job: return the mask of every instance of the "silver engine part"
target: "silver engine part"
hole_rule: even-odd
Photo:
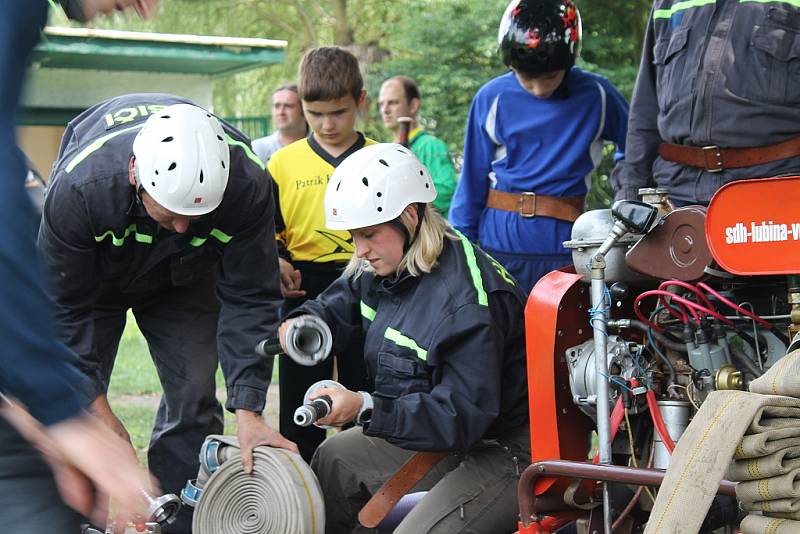
[[[691,403],[687,401],[669,400],[659,400],[657,403],[669,435],[675,443],[679,440],[689,423],[691,412]],[[654,444],[653,467],[659,469],[668,469],[670,461],[670,454],[660,437],[658,432],[654,432]]]
[[[600,246],[609,235],[614,225],[614,221],[610,209],[599,209],[583,213],[574,223],[570,240],[563,243],[564,247],[572,250],[573,262],[577,273],[582,275],[584,282],[589,282],[591,273],[591,260],[597,252]],[[616,243],[605,255],[605,278],[608,283],[618,281],[627,282],[647,279],[648,278],[635,272],[628,267],[625,262],[625,254],[629,248],[641,239],[642,235],[632,234],[627,234],[622,237]]]
[[[596,391],[595,354],[595,344],[592,339],[580,345],[569,348],[566,352],[566,359],[569,372],[569,379],[573,400],[579,409],[596,421],[596,402],[598,402]],[[625,341],[618,336],[612,335],[608,337],[607,354],[608,369],[613,370],[613,374],[623,380],[627,380],[635,376],[635,366],[633,354],[639,350],[638,344]],[[611,389],[608,402],[614,402],[618,394],[617,390]]]

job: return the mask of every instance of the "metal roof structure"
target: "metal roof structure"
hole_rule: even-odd
[[[212,105],[212,80],[253,69],[283,63],[287,41],[270,39],[205,36],[47,26],[43,32],[42,39],[33,52],[29,83],[24,96],[20,123],[30,125],[63,125],[83,110],[104,99],[124,93],[145,92],[167,92],[182,95],[207,108]]]
[[[60,27],[45,27],[41,43],[36,48],[33,55],[34,64],[44,68],[84,69],[97,70],[194,74],[218,77],[269,65],[283,63],[287,41],[269,39],[203,36]]]

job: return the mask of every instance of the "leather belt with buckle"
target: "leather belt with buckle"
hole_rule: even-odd
[[[525,218],[535,217],[549,217],[573,223],[583,211],[584,197],[559,197],[536,194],[532,192],[512,193],[490,189],[487,202],[487,207],[500,210],[514,212]]]
[[[662,159],[715,173],[728,169],[749,167],[793,157],[800,156],[800,137],[795,137],[786,141],[776,144],[750,148],[721,148],[714,145],[702,147],[697,147],[664,143],[659,146],[658,152]]]

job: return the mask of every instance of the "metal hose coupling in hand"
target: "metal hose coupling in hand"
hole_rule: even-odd
[[[172,524],[176,519],[181,506],[181,500],[176,494],[165,494],[155,498],[151,497],[145,490],[141,490],[148,503],[148,517],[153,521],[161,525]]]
[[[332,400],[328,395],[324,395],[312,401],[297,408],[294,414],[294,420],[295,424],[302,427],[306,427],[325,417],[329,414],[332,407]]]
[[[135,527],[137,534],[162,534],[161,526],[170,524],[174,522],[181,507],[181,502],[178,496],[174,494],[165,494],[155,498],[142,488],[140,491],[145,498],[148,504],[147,511],[147,521],[142,525]],[[87,524],[81,526],[81,534],[112,534],[115,528],[114,524],[109,525],[104,531]],[[139,529],[143,526],[144,530]]]
[[[317,421],[326,417],[330,412],[333,406],[331,398],[327,395],[323,395],[313,400],[309,399],[318,390],[324,388],[340,389],[345,390],[344,386],[337,382],[332,380],[323,380],[315,383],[309,387],[304,396],[304,404],[296,409],[294,413],[294,423],[305,428],[313,424],[321,428],[332,428],[328,426],[317,424]]]
[[[299,316],[292,321],[285,333],[283,343],[286,349],[285,353],[294,361],[300,365],[309,366],[316,365],[328,358],[332,347],[332,335],[329,327],[323,320],[316,316],[308,314]],[[259,342],[255,349],[256,353],[263,356],[272,356],[283,353],[279,338],[269,338]]]

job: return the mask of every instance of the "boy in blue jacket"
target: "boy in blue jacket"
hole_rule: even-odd
[[[601,161],[603,142],[615,142],[619,153],[623,152],[627,128],[628,108],[626,101],[608,80],[574,66],[580,48],[581,34],[580,15],[572,0],[512,0],[501,20],[498,39],[502,60],[512,71],[487,82],[474,97],[468,118],[461,178],[452,201],[449,219],[455,227],[501,262],[516,277],[527,294],[541,276],[552,270],[571,263],[570,255],[561,244],[570,238],[572,223],[581,213],[591,174]]]

